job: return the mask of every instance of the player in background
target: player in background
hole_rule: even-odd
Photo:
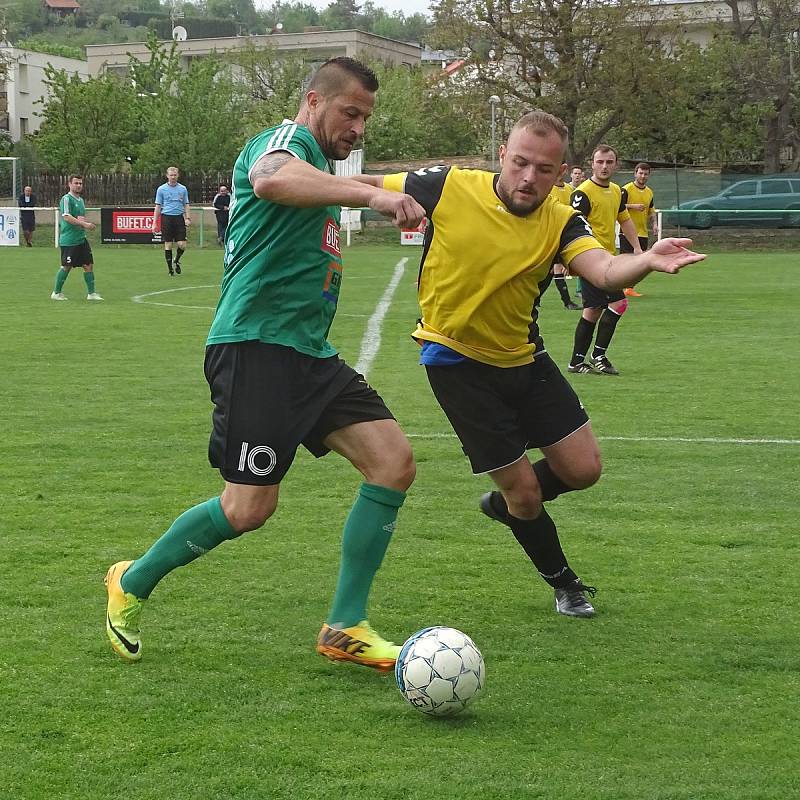
[[[619,222],[622,234],[630,243],[634,254],[642,254],[635,227],[626,208],[626,193],[611,178],[618,167],[618,157],[615,149],[604,143],[596,147],[592,157],[592,177],[581,184],[572,194],[572,207],[580,212],[588,221],[597,240],[612,255],[616,253],[616,223]],[[567,370],[572,373],[592,373],[614,375],[620,374],[607,357],[607,352],[619,321],[628,306],[623,290],[596,286],[590,280],[582,279],[582,298],[584,310],[576,328],[573,353]],[[597,326],[597,335],[589,364],[585,360],[595,332]]]
[[[570,182],[569,184],[572,190],[576,189],[586,178],[583,168],[579,165],[573,165],[570,169]]]
[[[153,229],[156,230],[160,218],[161,224],[161,236],[164,247],[164,254],[169,276],[180,275],[182,271],[181,259],[187,247],[187,227],[191,222],[188,188],[178,182],[179,172],[177,167],[171,166],[166,169],[167,182],[158,187],[156,192],[153,221]],[[173,243],[176,247],[173,261]]]
[[[623,188],[627,194],[627,200],[626,207],[636,228],[640,246],[645,251],[649,246],[649,237],[651,228],[654,239],[657,238],[657,217],[655,212],[653,191],[647,184],[651,174],[651,166],[645,162],[639,162],[634,168],[634,180],[625,184]],[[619,243],[620,253],[628,253],[633,251],[631,245],[625,237],[621,237]],[[628,297],[640,297],[642,296],[634,287],[625,287],[624,294]]]
[[[295,119],[265,130],[246,143],[235,163],[221,294],[207,342],[205,368],[214,408],[208,459],[226,481],[222,494],[187,510],[138,560],[115,563],[108,571],[107,633],[115,652],[130,662],[141,658],[140,615],[145,602],[162,577],[227,541],[260,528],[277,508],[280,485],[301,444],[318,458],[333,450],[348,460],[364,477],[343,530],[340,570],[331,608],[318,637],[317,651],[328,658],[353,662],[384,671],[393,667],[400,649],[376,633],[367,622],[367,596],[395,528],[398,513],[416,473],[411,447],[385,403],[365,379],[341,359],[327,337],[336,309],[343,276],[339,242],[340,206],[370,207],[404,228],[419,225],[425,212],[411,197],[378,189],[332,173],[331,161],[347,158],[363,131],[374,105],[378,82],[373,72],[356,60],[343,57],[328,60],[314,75]],[[253,611],[254,625],[263,626],[269,618],[269,574],[244,573],[262,585],[265,607]],[[281,633],[294,648],[292,620],[284,620]]]
[[[96,226],[85,218],[85,204],[82,197],[83,187],[83,176],[72,174],[68,179],[69,190],[59,201],[60,220],[59,233],[59,242],[61,253],[61,266],[57,274],[51,300],[64,301],[68,299],[63,292],[64,283],[73,267],[82,267],[84,271],[84,279],[87,289],[87,301],[100,301],[104,299],[95,291],[95,280],[93,268],[93,255],[85,232],[94,230]]]
[[[562,263],[554,263],[552,268],[554,282],[561,299],[564,308],[568,310],[580,310],[580,306],[574,303],[569,293],[566,278],[566,270]],[[558,178],[551,192],[552,196],[559,202],[569,206],[571,203],[571,198],[572,188],[570,184],[565,183],[566,168],[559,174]]]
[[[422,205],[431,224],[427,228],[419,276],[420,320],[413,335],[421,345],[421,360],[436,399],[448,417],[475,474],[489,474],[499,490],[484,495],[479,506],[486,515],[507,525],[543,579],[554,589],[556,612],[586,618],[595,613],[585,594],[593,592],[568,565],[555,524],[542,504],[564,493],[593,485],[601,475],[600,451],[586,413],[572,388],[547,353],[538,326],[538,301],[555,260],[608,291],[634,283],[653,271],[674,272],[705,257],[687,250],[689,239],[665,239],[645,254],[611,256],[594,237],[583,216],[549,196],[567,151],[568,133],[562,120],[537,110],[521,117],[500,149],[500,174],[446,166],[384,176],[359,176],[357,180],[410,194]],[[532,465],[526,452],[537,447],[544,456]]]
[[[583,169],[580,165],[572,165],[570,168],[570,175],[571,179],[569,185],[573,191],[575,189],[585,180],[585,173]],[[576,297],[582,297],[582,286],[580,277],[575,276],[576,284],[575,291]]]

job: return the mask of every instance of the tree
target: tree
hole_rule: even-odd
[[[731,12],[732,35],[723,42],[729,46],[731,72],[737,82],[747,89],[749,105],[758,107],[762,113],[761,119],[764,169],[766,173],[779,172],[781,167],[781,149],[791,142],[798,152],[794,164],[795,171],[800,165],[800,137],[796,118],[798,82],[795,66],[800,55],[798,40],[800,33],[800,7],[792,0],[750,0],[745,4],[735,0],[724,0]]]
[[[299,2],[294,3],[278,1],[260,14],[267,30],[271,31],[279,23],[283,26],[282,33],[291,33],[302,32],[305,27],[319,24],[319,12],[312,4]]]
[[[256,49],[249,40],[244,47],[227,55],[227,61],[235,66],[236,81],[240,91],[249,101],[244,120],[246,133],[252,135],[258,131],[276,124],[298,108],[304,88],[310,75],[310,69],[302,54],[283,54],[279,56],[274,48],[269,47]]]
[[[662,66],[667,59],[656,24],[661,24],[652,6],[643,0],[621,0],[599,3],[588,0],[441,0],[434,8],[433,43],[465,53],[476,84],[482,87],[487,98],[494,93],[503,99],[501,122],[503,128],[524,111],[536,106],[562,117],[570,133],[571,159],[584,161],[596,145],[622,125],[628,117],[637,113],[637,98],[660,87]],[[636,65],[632,63],[631,53],[636,53]]]
[[[365,138],[366,154],[370,160],[409,159],[472,154],[479,151],[482,143],[481,137],[484,128],[479,109],[483,104],[483,97],[472,88],[438,74],[428,75],[423,69],[375,63],[370,65],[376,72],[380,85],[373,114],[367,126]]]
[[[43,122],[36,136],[36,149],[51,169],[63,172],[115,171],[123,165],[132,147],[132,142],[138,123],[136,108],[136,92],[129,82],[121,80],[113,74],[106,74],[83,82],[77,74],[70,75],[64,70],[57,70],[48,64],[45,70],[45,82],[49,96],[40,114]]]
[[[231,169],[243,142],[246,99],[235,85],[225,65],[214,57],[192,61],[188,70],[175,73],[167,66],[168,79],[162,81],[159,90],[152,95],[141,98],[146,110],[142,117],[147,121],[148,136],[138,149],[138,157],[133,166],[139,172],[161,171],[168,164],[177,162],[182,170],[200,173]]]
[[[320,24],[329,29],[336,30],[352,29],[358,27],[358,21],[361,9],[359,4],[354,0],[334,0],[320,13]]]

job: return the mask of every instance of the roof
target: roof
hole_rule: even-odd
[[[75,0],[44,0],[44,4],[49,8],[54,9],[80,9],[79,3]]]
[[[467,63],[465,59],[458,59],[452,62],[443,68],[446,75],[451,76],[460,71],[463,66]]]

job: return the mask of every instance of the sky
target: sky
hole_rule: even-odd
[[[417,13],[429,14],[429,8],[430,0],[373,0],[375,7],[384,8],[389,12],[402,11],[407,16]],[[330,0],[306,0],[322,11],[329,4]],[[272,0],[254,0],[254,5],[258,8],[269,8],[272,4]]]

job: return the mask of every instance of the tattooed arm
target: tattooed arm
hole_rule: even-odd
[[[257,197],[279,204],[305,208],[332,205],[355,207],[369,207],[392,219],[395,224],[401,226],[416,226],[426,214],[420,205],[408,195],[395,193],[348,178],[332,175],[317,168],[285,151],[276,151],[262,156],[252,168],[249,177]]]

